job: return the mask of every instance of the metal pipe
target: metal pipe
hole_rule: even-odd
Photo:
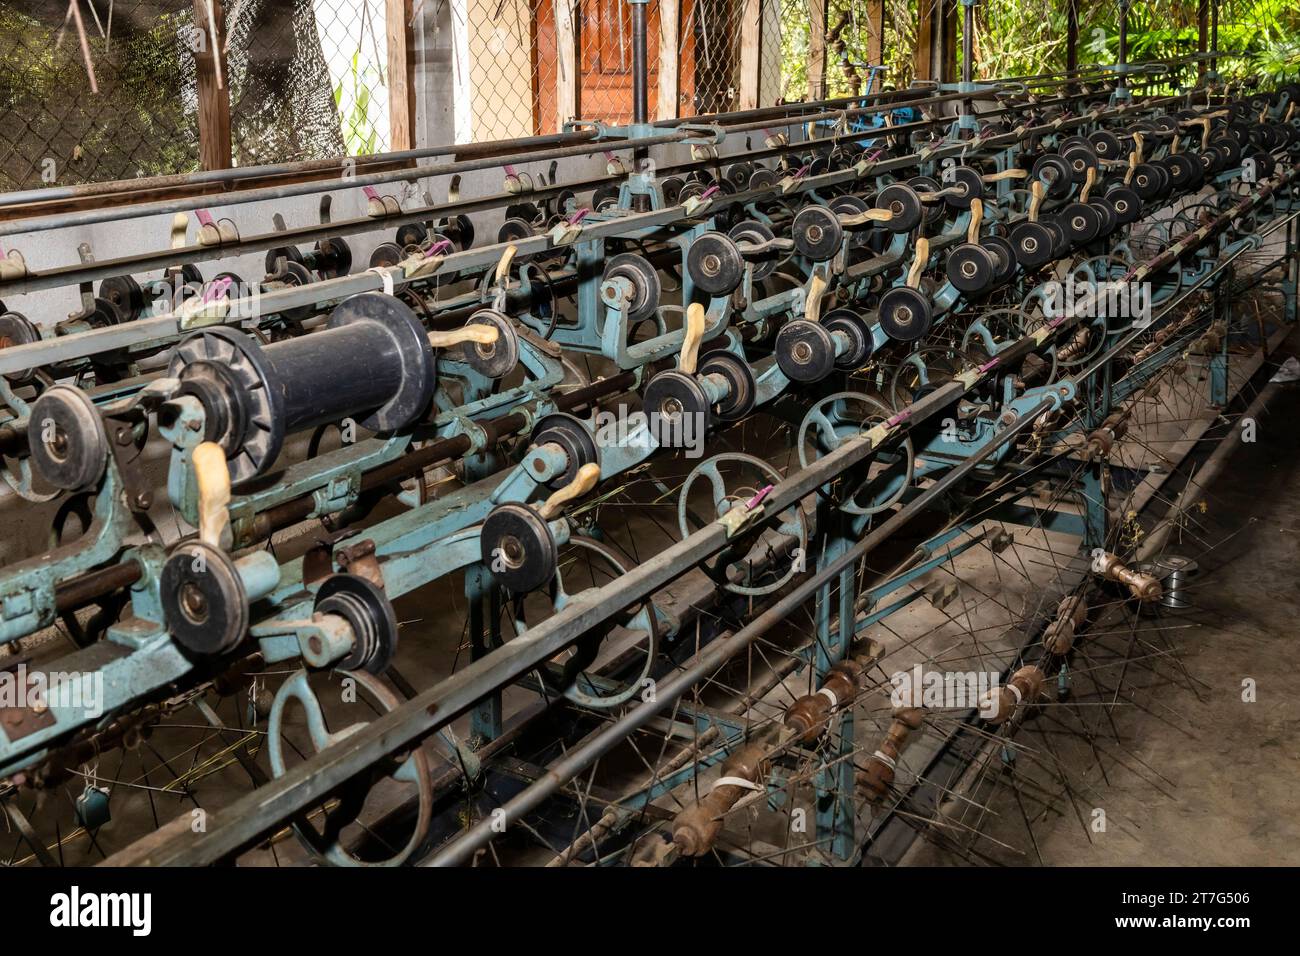
[[[0,208],[30,202],[45,202],[109,196],[124,192],[143,192],[188,186],[227,185],[243,180],[353,169],[358,166],[401,163],[474,150],[474,146],[463,144],[438,146],[353,157],[343,157],[202,171],[69,186],[27,190],[0,194]],[[504,149],[515,149],[554,145],[564,145],[591,140],[597,135],[596,130],[579,130],[570,133],[552,134],[501,141],[485,144]]]
[[[1219,4],[1218,0],[1211,0],[1211,51],[1217,54],[1218,50],[1218,34],[1219,12]],[[1218,61],[1217,55],[1210,60],[1210,70],[1217,72],[1217,65]]]
[[[457,161],[445,164],[351,177],[323,190],[319,181],[245,190],[222,195],[218,204],[224,206],[276,200],[326,191],[359,188],[397,182],[406,182],[485,169],[500,168],[508,162],[521,165],[601,152],[676,143],[699,135],[694,131],[678,131],[651,136],[637,141],[613,140],[563,147],[506,158],[498,157]],[[32,232],[66,228],[190,211],[214,205],[211,195],[145,203],[135,206],[120,206],[28,219],[16,219],[0,224],[0,237]]]
[[[0,374],[20,372],[107,351],[166,341],[178,334],[180,317],[175,313],[0,350]],[[289,309],[331,301],[357,293],[382,289],[384,284],[378,273],[367,272],[285,289],[232,302],[231,309],[244,317],[262,316]],[[656,211],[631,215],[618,220],[599,222],[585,228],[585,237],[615,236],[632,229],[668,223],[679,217],[675,206]],[[1096,121],[1092,115],[1081,115],[987,138],[983,144],[990,148],[1001,147],[1044,132],[1053,132]],[[447,273],[495,263],[507,244],[492,244],[452,254],[443,263]],[[856,179],[855,171],[849,169],[808,178],[793,190],[801,193],[819,184],[834,185]],[[0,288],[20,294],[51,286],[51,280],[38,276],[0,284]],[[714,206],[742,204],[778,191],[774,188],[714,197]],[[548,251],[550,238],[543,234],[514,242],[520,256]],[[876,163],[875,170],[886,172],[915,165],[922,157],[913,154]],[[930,160],[962,154],[967,146],[958,141],[929,150]],[[91,278],[118,274],[120,267],[111,263],[88,268],[84,275]],[[1178,101],[1181,97],[1163,97],[1146,104],[1153,107]],[[1120,109],[1101,112],[1096,119],[1120,114]],[[167,251],[156,254],[161,263],[170,260]],[[224,253],[214,248],[210,254],[214,259]]]
[[[634,125],[640,126],[648,123],[648,83],[647,48],[646,0],[630,0],[632,35],[633,63],[632,68],[632,92],[633,96],[632,111]]]
[[[968,85],[973,81],[974,19],[974,1],[963,2],[962,69],[962,83]]]
[[[1127,66],[1127,35],[1129,0],[1120,0],[1119,44],[1118,55],[1118,65],[1122,68]],[[1121,68],[1117,84],[1123,89],[1127,86],[1126,72]]]

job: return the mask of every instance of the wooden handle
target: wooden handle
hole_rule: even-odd
[[[1086,173],[1084,184],[1080,193],[1080,202],[1088,204],[1090,192],[1096,180],[1096,167],[1089,167]]]
[[[467,342],[471,342],[480,345],[490,345],[498,341],[499,331],[496,327],[484,324],[471,324],[455,330],[437,331],[428,333],[428,340],[433,348],[447,348]]]
[[[1212,125],[1210,117],[1202,117],[1197,119],[1189,121],[1189,125],[1198,125],[1202,127],[1201,148],[1207,149]]]
[[[507,279],[512,261],[517,252],[517,246],[511,243],[504,251],[497,265],[495,273],[495,280],[498,285],[503,284]]]
[[[895,217],[891,209],[872,208],[862,212],[838,217],[841,224],[846,227],[854,227],[870,222],[889,222]]]
[[[1142,132],[1133,132],[1133,137],[1135,145],[1136,162],[1140,164],[1143,160],[1144,140]]]
[[[217,443],[205,441],[197,446],[191,454],[197,483],[199,514],[199,538],[201,542],[214,548],[219,548],[223,532],[229,522],[228,506],[231,498],[231,481],[225,453]]]
[[[808,321],[816,323],[819,319],[821,301],[827,286],[827,281],[820,271],[814,271],[810,280],[804,303],[804,318]]]
[[[1129,186],[1135,173],[1136,166],[1138,162],[1138,153],[1135,151],[1129,154],[1129,164],[1124,179],[1124,184]]]
[[[979,198],[974,198],[971,203],[970,210],[971,216],[967,231],[967,242],[973,244],[978,243],[980,228],[983,217],[983,201]]]
[[[983,181],[991,183],[1009,179],[1021,179],[1029,177],[1029,171],[1021,168],[1011,168],[1001,172],[990,174],[986,174],[982,177]]]
[[[1028,217],[1030,222],[1037,222],[1040,208],[1042,204],[1045,194],[1045,188],[1043,184],[1040,180],[1035,180],[1031,185],[1030,189],[1031,193],[1031,200],[1028,212]]]
[[[927,238],[921,236],[916,242],[914,257],[907,279],[907,286],[914,289],[919,288],[920,277],[929,260],[929,242]]]
[[[687,308],[685,324],[685,333],[679,359],[679,369],[686,374],[694,374],[697,367],[699,347],[702,341],[705,330],[706,311],[704,305],[699,303],[692,303]]]
[[[587,463],[579,469],[574,480],[567,485],[553,493],[545,502],[539,510],[541,517],[548,522],[558,516],[565,504],[582,496],[595,487],[600,477],[600,466],[595,463]]]
[[[171,248],[175,249],[184,247],[187,243],[188,217],[185,213],[177,213],[173,217],[171,227]]]

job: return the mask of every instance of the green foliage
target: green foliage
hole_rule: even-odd
[[[975,74],[982,77],[1027,76],[1066,68],[1067,0],[981,0],[976,9]],[[1295,0],[1225,0],[1220,4],[1219,49],[1230,55],[1219,60],[1219,72],[1230,77],[1254,73],[1274,74],[1300,71],[1300,4]],[[1128,56],[1130,61],[1170,59],[1196,52],[1198,39],[1197,0],[1142,0],[1131,5],[1128,22]],[[829,0],[828,25],[833,28],[845,15],[848,23],[839,36],[845,45],[841,54],[829,49],[826,76],[826,96],[844,95],[852,91],[842,65],[846,60],[865,79],[869,31],[864,0]],[[808,98],[809,0],[781,0],[781,90],[785,99]],[[1079,64],[1114,64],[1119,58],[1119,4],[1114,0],[1079,0]],[[885,83],[902,87],[911,81],[917,21],[917,0],[885,0]],[[1166,83],[1167,89],[1195,78],[1193,67]]]
[[[44,162],[52,159],[56,183],[65,184],[181,172],[198,168],[197,118],[193,100],[192,58],[182,39],[192,19],[189,13],[160,13],[143,26],[118,22],[110,45],[92,29],[87,35],[100,92],[92,95],[77,36],[67,36],[56,50],[55,26],[6,5],[0,7],[0,129],[0,188],[40,187]]]
[[[349,73],[343,77],[333,90],[334,101],[339,114],[345,145],[350,156],[371,155],[380,150],[380,134],[372,117],[372,86],[379,87],[383,85],[383,76],[368,64],[363,67],[361,63],[361,53],[359,49],[353,56]],[[373,104],[378,108],[382,108],[382,104]]]

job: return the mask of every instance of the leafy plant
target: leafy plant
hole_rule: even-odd
[[[350,71],[342,77],[333,90],[334,101],[339,113],[343,137],[349,156],[371,155],[380,149],[380,134],[372,117],[372,86],[383,86],[383,79],[379,72],[369,65],[362,66],[360,49],[351,58]]]
[[[1066,68],[1067,0],[986,0],[975,7],[974,72],[977,77],[1028,76]],[[1218,48],[1226,54],[1218,62],[1219,72],[1230,77],[1259,72],[1272,75],[1300,71],[1300,5],[1294,0],[1225,0],[1220,4]],[[1198,0],[1145,0],[1130,4],[1127,32],[1129,61],[1174,59],[1196,52],[1198,39]],[[853,73],[864,79],[870,30],[865,0],[829,0],[827,26],[848,18],[839,35],[843,49],[827,51],[826,96],[851,94]],[[807,3],[826,0],[781,0],[781,92],[786,99],[808,98],[809,15]],[[885,0],[884,81],[895,86],[907,86],[913,75],[918,0]],[[1081,0],[1078,12],[1079,30],[1078,61],[1081,66],[1116,63],[1119,55],[1119,3],[1115,0]],[[1195,79],[1194,65],[1163,83],[1166,91]]]

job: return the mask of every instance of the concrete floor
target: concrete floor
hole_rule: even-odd
[[[1132,640],[1151,649],[1146,661],[1129,667],[1124,683],[1134,702],[1114,708],[1114,725],[1096,719],[1094,748],[1044,727],[1025,735],[1040,759],[1065,771],[1054,779],[1013,782],[1007,773],[990,793],[983,836],[969,841],[984,857],[1012,864],[1153,866],[1168,865],[1294,865],[1300,862],[1300,824],[1295,817],[1295,792],[1300,783],[1300,703],[1290,677],[1300,666],[1296,621],[1300,618],[1300,500],[1295,493],[1300,484],[1300,388],[1283,386],[1258,421],[1257,442],[1240,444],[1221,475],[1203,496],[1204,510],[1175,549],[1196,558],[1202,567],[1189,610],[1146,620],[1134,631],[1099,639],[1113,648]],[[961,854],[919,843],[905,863],[960,864]],[[1275,367],[1300,348],[1300,335],[1293,334],[1268,363]],[[1113,688],[1115,669],[1103,666],[1097,650],[1093,660]],[[1255,681],[1256,701],[1243,701],[1243,681]],[[1039,787],[1056,796],[1048,809],[1038,802]],[[1094,827],[1097,809],[1105,811],[1105,832]]]

